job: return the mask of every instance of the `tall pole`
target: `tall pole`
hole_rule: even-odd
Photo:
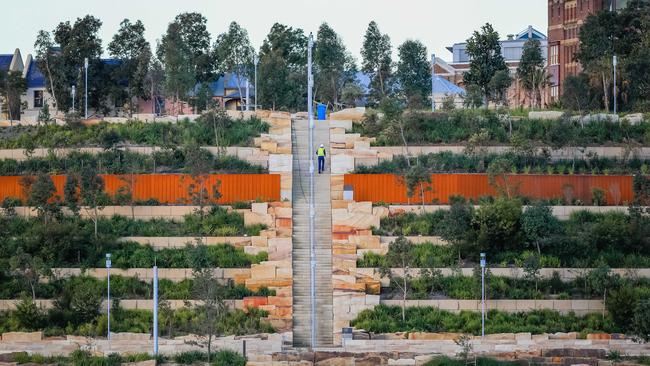
[[[481,337],[485,337],[485,253],[481,253]]]
[[[312,62],[313,36],[310,32],[308,44],[308,96],[309,136],[308,143],[309,147],[308,151],[310,180],[310,215],[309,226],[310,248],[310,295],[311,317],[311,323],[310,344],[313,349],[316,345],[316,310],[315,303],[316,299],[315,280],[316,267],[315,248],[314,223],[315,219],[314,194],[314,163],[313,154],[314,148],[313,133],[314,127],[313,104],[313,97],[312,93],[313,85]]]
[[[111,304],[110,297],[110,278],[111,258],[111,254],[107,252],[106,257],[107,280],[107,336],[109,348],[110,349],[111,334],[110,329],[110,318],[111,320],[110,313]]]
[[[73,114],[75,111],[75,99],[76,89],[75,85],[72,85],[71,91],[72,101],[72,108]]]
[[[258,102],[258,97],[259,93],[258,88],[258,82],[257,84],[258,78],[257,74],[258,68],[259,58],[257,54],[255,54],[254,57],[254,64],[255,68],[254,77],[254,82],[255,102],[255,111],[257,111],[259,103]]]
[[[85,79],[85,85],[84,89],[85,93],[85,119],[89,118],[88,117],[88,72],[89,62],[88,58],[84,59]]]
[[[613,57],[613,102],[614,114],[617,114],[617,57],[615,54]]]
[[[154,342],[153,347],[153,354],[158,356],[158,267],[154,264],[153,271],[153,338]]]
[[[431,71],[432,69],[431,78],[431,100],[432,112],[435,112],[435,101],[434,96],[435,74],[435,54],[431,54]]]

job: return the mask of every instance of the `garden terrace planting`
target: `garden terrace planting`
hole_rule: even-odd
[[[43,312],[32,302],[28,300],[22,302],[16,311],[2,312],[0,316],[0,332],[25,331],[43,331],[46,336],[75,335],[94,337],[107,334],[107,314],[100,314],[101,298],[84,292],[83,297],[60,302],[52,309]],[[225,312],[218,323],[218,333],[224,336],[231,335],[240,335],[276,332],[272,326],[262,319],[268,315],[265,311],[253,308],[246,311],[238,310]],[[159,328],[161,336],[170,337],[198,333],[197,325],[201,324],[203,315],[201,309],[186,308],[175,310],[168,310],[164,309],[159,312]],[[113,306],[111,313],[111,331],[117,333],[123,332],[142,333],[151,333],[153,315],[151,311],[122,309],[118,306]]]
[[[640,209],[632,207],[627,215],[619,212],[597,213],[582,211],[572,213],[566,221],[556,219],[548,206],[536,205],[523,208],[520,201],[515,199],[498,198],[475,209],[464,200],[456,201],[449,210],[422,214],[406,213],[386,217],[381,220],[380,229],[374,229],[374,235],[407,235],[438,236],[455,245],[441,248],[433,245],[415,246],[410,251],[416,265],[434,263],[448,266],[463,260],[476,261],[480,252],[486,252],[488,260],[492,265],[503,266],[523,264],[531,257],[531,253],[536,253],[542,267],[596,267],[603,264],[613,267],[630,267],[641,268],[650,266],[650,218]],[[358,262],[362,265],[378,265],[382,260],[372,253]]]
[[[87,276],[75,276],[66,278],[53,278],[46,282],[35,283],[34,292],[36,299],[63,299],[87,292],[102,294],[106,291],[107,284],[105,279],[99,279]],[[118,275],[111,275],[111,296],[118,299],[138,300],[143,299],[152,299],[153,293],[153,287],[151,283],[135,277],[125,277]],[[165,279],[159,279],[159,295],[161,299],[170,300],[194,300],[193,290],[194,282],[191,278],[178,282]],[[27,297],[32,297],[31,289],[24,279],[19,276],[5,276],[1,273],[0,299],[21,299]],[[217,290],[222,293],[224,299],[237,300],[253,296],[273,296],[276,292],[263,287],[256,291],[251,291],[241,284],[234,284],[231,280],[222,285],[217,284]]]
[[[256,117],[245,119],[232,119],[224,113],[208,113],[198,118],[194,123],[187,120],[181,120],[176,123],[149,123],[135,120],[120,124],[112,124],[104,122],[93,125],[63,125],[23,126],[7,127],[0,130],[0,148],[7,149],[44,147],[55,148],[92,146],[110,148],[119,145],[137,145],[169,147],[189,144],[211,146],[251,146],[254,137],[269,131],[269,125]]]
[[[128,151],[113,149],[96,154],[78,151],[74,151],[64,156],[59,156],[53,152],[47,157],[34,157],[19,161],[11,159],[0,159],[0,175],[31,175],[40,173],[54,175],[81,171],[85,169],[91,169],[98,174],[132,174],[155,173],[193,173],[199,166],[203,174],[214,173],[249,173],[260,174],[268,171],[264,168],[240,159],[236,157],[222,154],[214,155],[208,151],[197,147],[186,147],[180,148],[173,147],[158,151],[149,155]]]
[[[422,155],[410,159],[412,163],[430,173],[488,173],[490,164],[498,162],[509,167],[508,172],[513,174],[558,175],[590,174],[595,175],[619,175],[638,174],[647,175],[649,171],[650,161],[633,158],[623,160],[618,158],[601,158],[597,157],[587,160],[579,159],[551,160],[549,156],[534,156],[515,153],[497,154],[488,154],[481,156],[462,154],[457,154],[450,152],[442,152]],[[409,165],[405,156],[399,155],[390,160],[382,160],[378,165],[357,167],[354,174],[383,174],[387,173],[400,174],[405,174],[414,167]]]
[[[447,112],[419,112],[383,111],[384,117],[373,111],[369,111],[361,124],[354,124],[354,132],[370,137],[376,137],[376,145],[385,146],[400,146],[404,144],[399,126],[403,126],[404,138],[410,146],[435,144],[462,143],[477,141],[487,144],[500,145],[526,141],[534,145],[552,146],[557,148],[565,146],[585,146],[610,144],[617,145],[632,144],[649,145],[650,122],[646,121],[633,125],[624,121],[620,124],[607,121],[594,121],[585,123],[567,118],[556,120],[533,120],[526,118],[514,118],[488,110],[459,110]]]
[[[363,311],[350,323],[356,328],[375,333],[416,332],[443,332],[464,333],[476,335],[481,335],[481,312],[463,311],[457,314],[431,307],[416,307],[406,308],[404,319],[401,307],[380,305],[373,309]],[[507,313],[494,310],[490,310],[486,315],[485,334],[530,332],[534,334],[563,332],[598,333],[606,332],[610,333],[622,330],[612,321],[611,316],[604,316],[600,314],[590,314],[583,317],[572,315],[562,315],[554,311],[540,310],[524,313]]]

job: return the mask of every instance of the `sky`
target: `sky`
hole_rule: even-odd
[[[33,45],[38,29],[53,30],[60,21],[71,21],[90,13],[103,21],[100,37],[103,41],[104,51],[124,18],[143,20],[146,28],[146,37],[153,47],[176,15],[183,12],[201,12],[207,19],[212,38],[225,31],[230,21],[236,21],[248,30],[252,44],[258,49],[272,25],[278,22],[316,34],[319,25],[325,21],[339,33],[348,49],[358,61],[365,31],[369,22],[375,19],[383,33],[389,34],[395,51],[398,45],[408,39],[417,39],[424,43],[428,50],[445,60],[451,61],[451,54],[445,47],[467,40],[472,32],[487,22],[491,23],[504,40],[508,34],[515,34],[531,25],[543,33],[547,33],[547,0],[331,0],[317,1],[295,0],[248,0],[244,1],[200,0],[34,0],[26,2],[11,1],[3,5],[0,26],[0,54],[12,53],[15,48],[20,48],[24,59],[33,49]]]

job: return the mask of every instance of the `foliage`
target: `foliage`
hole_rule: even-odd
[[[505,78],[498,72],[502,71],[507,73],[508,70],[501,52],[501,46],[499,42],[499,34],[493,28],[491,24],[488,23],[481,27],[481,32],[475,31],[470,39],[467,40],[467,52],[470,57],[470,68],[468,72],[464,74],[464,80],[466,85],[475,85],[480,87],[486,103],[491,99],[496,101],[501,99],[494,98],[495,95],[502,95],[509,85],[506,81],[509,77],[505,73]]]
[[[379,29],[378,25],[375,21],[371,21],[368,26],[364,38],[363,46],[361,50],[362,60],[362,71],[370,75],[370,82],[369,101],[370,105],[378,105],[384,97],[390,93],[392,88],[392,61],[390,37],[386,34],[382,34]]]
[[[467,333],[477,335],[481,335],[481,312],[461,311],[458,315],[436,308],[428,307],[406,308],[406,320],[402,320],[400,307],[395,307],[380,305],[371,310],[364,310],[351,323],[354,327],[376,333],[398,332],[402,331],[413,332],[450,332]],[[557,312],[548,310],[540,310],[524,313],[507,313],[494,310],[490,310],[487,315],[485,334],[528,332],[535,334],[561,332],[612,332],[618,330],[609,317],[604,318],[599,314],[592,314],[582,317],[573,314],[561,315]]]
[[[581,114],[594,108],[594,101],[593,93],[589,86],[587,76],[584,74],[580,74],[576,76],[571,75],[565,79],[561,99],[563,107],[571,111],[578,112]]]
[[[214,52],[217,63],[217,69],[222,73],[229,72],[233,73],[236,78],[235,82],[240,96],[244,96],[243,88],[245,87],[244,80],[249,77],[252,69],[254,49],[252,46],[248,37],[248,32],[237,23],[233,21],[230,24],[227,32],[221,34],[216,38],[214,46]],[[248,105],[249,101],[242,97],[242,101]]]
[[[637,305],[634,310],[634,316],[632,322],[632,330],[633,334],[643,341],[648,342],[650,341],[650,301],[646,299],[639,301]]]
[[[398,47],[399,60],[397,67],[396,76],[400,85],[400,89],[404,99],[411,108],[421,108],[426,102],[430,95],[431,83],[431,69],[427,49],[421,42],[413,40],[408,40]]]
[[[538,82],[538,72],[544,70],[545,60],[544,56],[542,54],[541,44],[539,40],[529,39],[524,45],[522,56],[517,69],[517,76],[528,96],[529,106],[534,106],[541,109],[541,96],[542,90],[545,85]]]
[[[353,81],[356,70],[353,57],[346,49],[340,36],[326,23],[322,23],[317,33],[314,56],[315,70],[315,98],[321,103],[333,106],[334,108],[338,108],[340,96],[345,85]]]
[[[0,96],[2,99],[2,104],[0,104],[0,109],[6,112],[9,120],[21,120],[21,97],[27,90],[27,83],[25,78],[23,78],[21,73],[12,71],[8,72],[0,71]]]

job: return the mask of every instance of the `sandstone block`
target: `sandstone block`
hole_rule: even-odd
[[[1,338],[3,342],[25,342],[29,343],[34,342],[38,342],[43,340],[43,332],[6,332],[2,334],[2,338]]]
[[[262,215],[266,215],[268,212],[269,204],[265,202],[261,203],[254,202],[251,205],[252,212],[255,213]]]

